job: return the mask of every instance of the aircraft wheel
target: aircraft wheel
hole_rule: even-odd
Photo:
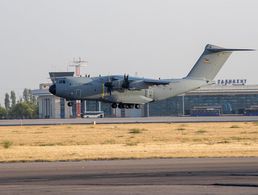
[[[120,103],[119,102],[118,108],[122,109],[123,107],[124,109],[124,105]]]
[[[129,104],[129,109],[133,109],[134,108],[134,104]]]
[[[135,108],[138,109],[140,109],[140,105],[139,104],[135,104]]]
[[[69,102],[66,104],[70,107],[73,106],[73,102]]]
[[[114,103],[110,106],[115,109],[116,107],[117,109],[117,104],[115,103]]]
[[[128,109],[130,108],[130,105],[129,104],[125,104],[125,108]]]

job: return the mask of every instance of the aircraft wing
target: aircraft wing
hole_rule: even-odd
[[[122,89],[137,90],[146,89],[151,86],[158,85],[166,85],[170,83],[168,80],[149,79],[148,79],[136,77],[130,77],[116,76],[112,76],[112,90],[119,89],[117,90]],[[129,80],[124,80],[127,79]]]
[[[170,83],[169,81],[163,80],[149,79],[144,79],[143,82],[148,85],[166,85]]]
[[[131,81],[130,84],[130,88],[136,90],[146,89],[151,86],[158,85],[165,85],[169,84],[169,82],[164,80],[147,79],[146,79],[142,79],[144,80],[139,80]]]

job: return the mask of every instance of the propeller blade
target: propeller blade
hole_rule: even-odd
[[[123,88],[128,89],[129,89],[129,83],[130,85],[129,80],[129,74],[125,75],[127,74],[124,74],[124,80],[122,86]]]
[[[108,89],[107,90],[111,97],[112,94],[112,91],[113,87],[112,80],[111,82],[109,77],[109,82],[108,80],[105,84],[104,82],[104,86]]]

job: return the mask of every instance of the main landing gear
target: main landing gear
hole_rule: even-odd
[[[117,108],[117,107],[121,109],[125,108],[126,109],[134,109],[132,108],[140,109],[141,106],[138,104],[125,104],[121,103],[117,104],[118,103],[114,103],[110,106],[113,108]]]

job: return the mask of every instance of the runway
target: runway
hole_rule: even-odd
[[[178,159],[157,159],[135,160],[86,161],[74,162],[51,162],[17,163],[4,163],[0,164],[0,184],[1,194],[92,194],[96,195],[103,194],[199,194],[258,194],[258,158],[180,158]]]
[[[128,118],[87,118],[83,119],[79,118],[73,119],[35,119],[13,120],[0,120],[0,126],[12,126],[33,125],[52,125],[75,124],[93,124],[94,120],[97,124],[118,124],[141,123],[185,123],[208,122],[251,122],[258,121],[258,116],[221,116],[219,117],[150,117]]]

